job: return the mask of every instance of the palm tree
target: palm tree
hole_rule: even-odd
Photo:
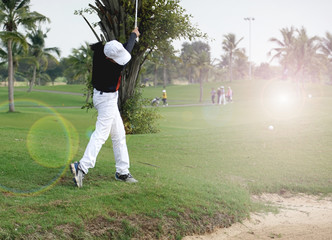
[[[204,79],[208,80],[208,74],[209,70],[211,67],[211,61],[210,46],[206,43],[204,43],[199,41],[193,43],[193,47],[196,57],[195,55],[196,62],[196,66],[199,70],[200,93],[200,98],[199,102],[203,102],[203,83]]]
[[[300,83],[300,82],[304,83],[304,79],[305,73],[308,75],[312,75],[315,67],[319,66],[320,62],[320,57],[318,53],[319,47],[320,49],[319,39],[317,36],[311,37],[308,36],[306,31],[303,27],[297,30],[298,35],[295,42],[293,50],[291,55],[293,59],[296,68],[295,72],[295,76],[297,76],[297,82]]]
[[[315,36],[313,37],[309,37],[306,31],[303,27],[300,29],[294,29],[292,26],[290,29],[286,28],[282,29],[281,32],[283,39],[279,40],[275,38],[272,38],[269,40],[279,45],[277,48],[273,48],[269,53],[271,56],[273,51],[275,54],[271,59],[277,58],[283,67],[283,72],[284,74],[289,71],[293,76],[298,85],[298,89],[300,94],[301,87],[303,87],[304,80],[306,76],[317,77],[319,70],[319,66],[321,63],[321,57],[318,52],[320,47],[319,42],[319,38]],[[300,84],[302,82],[302,86]]]
[[[271,61],[275,60],[273,59],[278,59],[282,65],[283,67],[283,72],[286,72],[288,69],[288,65],[291,60],[290,61],[290,57],[292,50],[294,46],[295,39],[296,39],[294,35],[295,31],[294,27],[290,27],[292,28],[284,28],[280,30],[282,36],[282,40],[280,40],[276,38],[270,38],[270,41],[278,45],[277,47],[272,49],[268,54],[268,56],[272,56]],[[273,52],[274,54],[272,57]]]
[[[171,42],[167,42],[165,43],[160,45],[156,51],[158,52],[160,57],[161,57],[161,63],[163,70],[163,88],[166,88],[167,84],[168,77],[167,70],[169,70],[171,67],[172,63],[171,61],[175,59],[175,52],[174,47],[169,43]],[[171,72],[170,70],[169,72]]]
[[[88,102],[93,90],[91,81],[92,77],[92,63],[93,53],[91,49],[89,44],[86,42],[84,46],[83,44],[79,49],[74,49],[73,48],[72,53],[69,57],[68,55],[67,64],[72,67],[67,69],[67,74],[70,70],[72,75],[73,73],[73,80],[82,79],[84,79],[87,88],[86,101],[87,106],[89,106]]]
[[[186,42],[182,44],[181,53],[181,59],[184,65],[184,69],[186,77],[187,78],[189,83],[194,83],[193,74],[194,76],[194,67],[192,62],[193,58],[194,57],[192,57],[194,53],[192,44]]]
[[[328,57],[328,58],[332,63],[332,34],[328,32],[326,32],[325,38],[322,39],[321,44],[321,49],[324,54]]]
[[[321,41],[321,50],[325,56],[328,62],[327,65],[328,73],[330,81],[331,84],[332,82],[332,46],[332,34],[328,32],[326,32],[325,39],[324,37]]]
[[[29,54],[35,59],[35,63],[33,67],[33,76],[31,80],[29,80],[29,92],[32,90],[33,86],[36,81],[36,77],[40,74],[41,66],[43,67],[43,71],[47,69],[49,60],[56,62],[54,63],[58,63],[58,59],[51,54],[54,53],[59,57],[60,56],[60,52],[59,48],[55,47],[51,48],[45,48],[45,39],[49,30],[47,30],[45,34],[42,29],[40,28],[37,29],[32,30],[32,32],[28,33],[27,37],[29,40],[30,52]],[[40,77],[39,79],[38,77],[39,81],[38,85],[40,85]]]
[[[192,48],[191,57],[190,61],[192,65],[193,66],[198,70],[197,75],[200,85],[200,98],[199,102],[202,102],[203,98],[203,81],[208,77],[208,73],[211,66],[210,61],[211,63],[210,50],[210,46],[206,43],[204,43],[200,41],[196,41],[191,44]]]
[[[241,54],[241,50],[242,49],[238,48],[239,43],[243,40],[243,36],[241,39],[237,40],[235,34],[230,33],[226,35],[224,35],[224,39],[222,43],[222,47],[223,49],[226,53],[229,58],[229,66],[230,82],[232,82],[233,78],[232,67],[233,63],[233,59],[234,55],[236,55]]]
[[[248,57],[246,54],[245,49],[240,49],[237,53],[235,57],[232,65],[233,71],[232,71],[234,76],[239,79],[244,79],[247,75],[247,71],[249,63],[248,61]],[[252,67],[254,67],[253,65]]]
[[[8,90],[9,108],[9,112],[15,112],[14,101],[14,89],[13,78],[14,74],[13,65],[13,59],[12,46],[13,42],[18,41],[22,43],[26,48],[26,44],[24,36],[18,32],[18,27],[20,26],[27,29],[33,29],[38,22],[42,22],[49,21],[45,16],[37,12],[30,12],[30,0],[0,0],[0,23],[5,31],[1,32],[1,38],[7,43],[8,55]]]
[[[29,46],[25,43],[27,42],[22,43],[15,41],[12,43],[12,47],[11,51],[13,56],[13,71],[15,74],[19,66],[19,62],[26,59],[25,53],[28,47]],[[0,64],[6,64],[7,67],[8,63],[8,50],[6,46],[5,46],[2,41],[1,44],[3,47],[0,52],[1,59],[3,59],[3,63],[2,61]],[[15,83],[15,77],[14,75],[13,80]]]

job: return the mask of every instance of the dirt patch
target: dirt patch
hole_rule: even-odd
[[[107,217],[103,216],[100,216],[85,222],[85,229],[87,234],[93,238],[122,239],[126,238],[144,240],[159,239],[161,240],[178,239],[179,236],[191,233],[200,233],[204,228],[206,232],[211,232],[218,227],[230,226],[234,221],[232,218],[224,214],[217,214],[212,217],[210,216],[200,216],[200,218],[195,218],[190,210],[189,210],[178,213],[178,216],[171,217],[165,216],[158,218],[152,218],[148,216],[138,215],[131,215],[129,216],[110,212]],[[173,209],[170,209],[170,211],[177,211]]]
[[[332,197],[321,198],[316,196],[310,196],[301,194],[294,196],[283,193],[282,197],[277,194],[264,194],[260,196],[254,196],[253,200],[258,201],[262,201],[273,206],[277,206],[279,209],[279,213],[275,214],[271,213],[266,214],[260,213],[253,213],[248,221],[247,219],[242,223],[237,223],[228,228],[222,228],[210,234],[199,236],[188,236],[182,240],[221,240],[225,239],[229,240],[242,239],[250,240],[257,239],[277,239],[310,240],[332,240]]]

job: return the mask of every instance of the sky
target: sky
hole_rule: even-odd
[[[324,37],[327,31],[332,33],[332,13],[331,15],[332,4],[332,0],[207,0],[203,1],[199,0],[180,0],[180,5],[185,9],[187,13],[192,15],[191,22],[210,37],[207,43],[211,46],[211,53],[212,59],[219,59],[222,54],[222,43],[224,35],[230,33],[234,33],[238,39],[243,38],[238,47],[245,48],[247,54],[249,54],[249,21],[245,21],[244,18],[249,17],[256,19],[251,22],[251,58],[254,64],[258,65],[263,62],[269,62],[271,58],[266,55],[276,45],[268,40],[273,37],[281,39],[280,29],[293,26],[298,29],[304,26],[309,37],[316,36]],[[59,47],[62,52],[62,57],[68,56],[73,48],[78,48],[85,42],[94,43],[96,39],[89,27],[80,16],[74,15],[74,11],[87,7],[89,3],[94,5],[94,0],[31,0],[31,10],[40,12],[50,18],[51,23],[46,26],[51,29],[46,40],[46,47]],[[91,15],[85,15],[90,22],[97,22],[99,17]],[[182,43],[187,40],[174,41],[175,49],[180,50]]]

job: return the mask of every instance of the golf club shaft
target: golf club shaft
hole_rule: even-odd
[[[135,28],[137,28],[137,22],[138,8],[138,0],[136,0],[135,15]],[[139,37],[137,37],[136,39],[137,43],[139,41]]]

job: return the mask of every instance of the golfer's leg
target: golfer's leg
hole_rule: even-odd
[[[89,168],[93,168],[95,165],[97,156],[102,146],[108,138],[110,134],[112,122],[113,119],[111,110],[106,100],[102,102],[95,106],[98,111],[98,115],[96,124],[96,128],[91,137],[84,154],[82,159],[80,161],[80,166],[86,175]]]
[[[113,114],[115,114],[115,118],[112,124],[111,133],[111,137],[113,145],[113,148],[116,165],[116,170],[120,175],[129,173],[129,157],[126,142],[126,138],[124,126],[122,119],[118,110]]]

